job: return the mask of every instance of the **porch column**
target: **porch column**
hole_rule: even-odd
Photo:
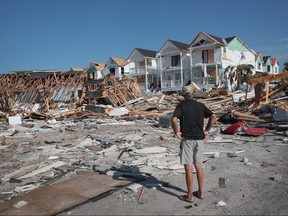
[[[145,90],[148,90],[148,86],[147,77],[147,60],[145,57]]]
[[[192,73],[193,63],[193,59],[192,55],[193,51],[191,49],[189,50],[190,54],[190,78],[189,78],[191,81],[191,83],[193,79],[192,78]]]
[[[162,81],[162,58],[160,54],[160,64],[159,62],[160,66],[159,64],[160,74],[160,78],[161,88],[163,88]]]
[[[181,77],[181,86],[183,86],[183,70],[182,57],[182,51],[180,51],[180,63]]]
[[[207,67],[205,62],[202,66],[204,73],[204,82],[203,82],[205,85],[208,84],[208,79],[207,78],[208,76],[207,71]]]
[[[218,68],[218,64],[216,61],[216,84],[218,87],[219,77]]]

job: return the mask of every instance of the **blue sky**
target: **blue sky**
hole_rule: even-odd
[[[263,56],[268,55],[279,59],[281,71],[284,63],[288,61],[288,20],[287,16],[288,0],[244,0],[240,1],[232,0],[147,0],[143,1],[139,0],[0,0],[0,73],[21,70],[54,69],[67,71],[73,67],[87,68],[91,61],[106,63],[110,57],[127,58],[135,47],[158,51],[168,39],[190,44],[200,31],[224,38],[232,36],[239,36],[252,50],[260,52]]]

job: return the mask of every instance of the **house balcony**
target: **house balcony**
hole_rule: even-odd
[[[128,69],[130,70],[130,75],[133,76],[145,75],[146,74],[146,70],[145,66],[141,67],[133,68]],[[155,67],[148,66],[147,69],[147,74],[156,75],[156,76],[160,76],[160,71]]]
[[[188,79],[184,79],[182,84],[181,80],[162,80],[161,85],[161,91],[165,92],[166,91],[177,91],[181,90],[184,85],[189,81]]]
[[[201,77],[197,77],[193,76],[192,81],[193,82],[200,88],[203,88],[204,86],[211,85],[215,85],[216,81],[216,76],[203,77],[203,76]]]
[[[181,67],[179,66],[168,66],[170,67],[165,67],[162,69],[164,73],[165,72],[176,71],[180,71],[181,69]]]

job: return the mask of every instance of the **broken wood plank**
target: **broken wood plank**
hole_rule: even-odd
[[[6,202],[0,203],[0,211],[2,215],[54,215],[72,207],[83,203],[94,197],[109,191],[114,190],[120,187],[126,186],[132,183],[132,179],[126,180],[115,180],[112,176],[100,175],[94,172],[80,176],[76,177],[72,179],[51,185],[46,186],[38,188],[27,193],[20,194],[16,197]],[[17,203],[22,201],[26,202],[24,206],[17,208]]]

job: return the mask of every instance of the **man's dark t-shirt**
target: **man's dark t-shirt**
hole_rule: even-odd
[[[187,99],[178,104],[173,114],[173,117],[177,117],[180,121],[180,130],[184,138],[189,139],[199,140],[203,140],[205,137],[203,129],[204,125],[204,118],[209,118],[213,113],[212,111],[207,108],[204,104],[192,99],[187,101]]]

